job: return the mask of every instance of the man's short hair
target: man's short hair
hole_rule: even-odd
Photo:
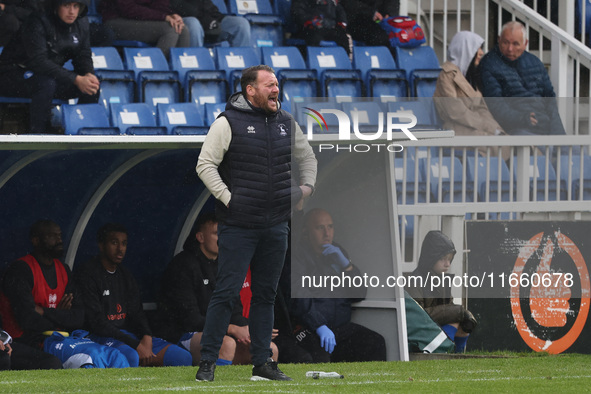
[[[242,71],[241,82],[240,80],[241,87],[243,94],[246,94],[246,86],[250,85],[254,86],[258,77],[258,71],[267,71],[274,74],[274,70],[270,66],[261,64],[261,65],[254,66],[247,68]]]
[[[29,239],[32,239],[36,237],[40,237],[44,235],[47,229],[51,226],[59,226],[54,221],[47,219],[42,219],[38,220],[31,226],[29,234]]]
[[[215,223],[219,223],[214,211],[210,211],[208,212],[202,213],[198,218],[195,223],[194,229],[194,233],[200,232],[204,231],[205,227],[206,224],[210,222]]]
[[[524,44],[527,40],[527,31],[525,27],[521,22],[517,21],[509,21],[503,25],[500,32],[499,37],[502,36],[503,32],[506,30],[510,30],[512,31],[516,29],[521,29],[523,36],[523,42]]]
[[[97,239],[98,243],[102,243],[106,242],[108,234],[112,232],[117,232],[121,233],[128,234],[127,230],[123,225],[116,223],[107,223],[104,225],[98,230],[97,235]]]
[[[207,223],[218,223],[218,220],[216,216],[214,211],[209,211],[200,214],[195,223],[191,231],[188,236],[183,245],[183,249],[187,249],[191,247],[191,245],[198,244],[198,242],[196,239],[196,234],[199,232],[203,232]]]

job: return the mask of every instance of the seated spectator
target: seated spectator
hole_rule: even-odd
[[[46,12],[35,12],[26,21],[0,55],[0,95],[31,98],[30,113],[30,133],[51,133],[50,116],[53,98],[64,99],[78,98],[78,103],[94,103],[98,102],[99,82],[94,73],[93,63],[90,50],[88,20],[82,17],[87,13],[86,0],[75,2],[68,0],[48,0]],[[70,71],[63,67],[68,60],[72,60],[74,70]]]
[[[100,228],[97,235],[99,255],[76,271],[79,287],[86,313],[86,322],[91,333],[90,338],[97,342],[119,350],[125,355],[131,367],[144,366],[191,366],[191,356],[187,351],[160,338],[153,337],[146,317],[144,313],[137,284],[130,271],[121,264],[126,254],[128,237],[126,228],[118,224],[108,223]]]
[[[331,294],[336,298],[292,298],[292,313],[301,327],[296,336],[301,346],[311,354],[315,362],[386,361],[386,348],[384,338],[379,334],[361,325],[351,322],[352,304],[365,298],[366,288],[356,289],[337,289]],[[314,209],[307,213],[304,219],[304,228],[301,242],[293,252],[293,263],[296,268],[296,278],[306,275],[322,276],[333,275],[360,276],[360,271],[349,259],[343,248],[333,242],[334,228],[332,217],[326,210]],[[350,298],[352,294],[356,298]]]
[[[544,64],[534,55],[525,50],[528,42],[526,29],[521,23],[514,21],[507,23],[502,27],[497,46],[482,58],[480,72],[484,97],[491,98],[487,100],[491,113],[507,133],[514,135],[565,135],[565,130],[559,115],[555,97],[555,93]]]
[[[163,276],[162,287],[163,304],[172,326],[175,338],[180,338],[179,344],[192,353],[194,363],[198,364],[201,358],[201,348],[200,344],[208,306],[215,287],[218,268],[217,219],[213,213],[205,213],[199,217],[191,234],[186,241],[182,252],[175,256],[167,268]],[[250,343],[250,336],[248,328],[248,320],[242,316],[242,305],[238,297],[235,300],[232,314],[228,328],[223,340],[216,365],[243,364],[250,364],[250,356],[248,347]],[[277,361],[277,347],[272,343],[273,359]]]
[[[30,238],[34,251],[9,265],[2,281],[3,295],[0,300],[0,306],[4,329],[14,338],[13,347],[13,368],[31,369],[36,368],[59,368],[53,357],[41,355],[34,349],[28,349],[20,344],[27,345],[37,349],[43,346],[45,351],[57,356],[65,368],[92,367],[125,367],[130,365],[118,351],[92,342],[79,334],[74,338],[64,338],[62,334],[57,334],[61,339],[55,340],[56,331],[73,331],[83,326],[84,311],[80,306],[72,284],[70,268],[59,260],[63,253],[63,246],[61,228],[55,223],[48,220],[40,220],[33,224],[30,231]],[[57,347],[53,346],[57,341],[62,342]]]
[[[451,288],[442,286],[436,287],[432,290],[430,284],[423,286],[418,285],[406,289],[409,295],[428,313],[432,320],[439,325],[446,334],[455,344],[455,353],[464,353],[468,338],[477,323],[472,313],[460,305],[454,304],[451,295]],[[455,247],[451,239],[440,231],[431,231],[426,235],[422,245],[417,268],[410,275],[423,278],[423,283],[427,283],[429,276],[444,276],[449,269],[456,252]]]
[[[35,9],[35,3],[31,0],[2,0],[0,3],[0,47],[6,46],[12,37],[12,35],[16,33],[22,24],[33,10]]]
[[[304,38],[308,46],[319,46],[320,41],[334,41],[338,45],[343,47],[351,57],[353,44],[351,37],[347,33],[347,17],[344,9],[339,2],[332,0],[294,0],[292,4],[291,12],[294,21],[299,30],[299,34]]]
[[[19,370],[42,369],[62,369],[63,367],[61,362],[57,357],[30,346],[17,342],[13,342],[11,336],[7,332],[2,330],[2,320],[0,315],[0,370]]]
[[[228,41],[232,47],[247,47],[251,45],[250,23],[244,17],[235,15],[223,15],[211,0],[171,0],[171,7],[174,12],[184,17],[192,17],[185,20],[191,34],[190,47],[202,47],[205,43]]]
[[[141,41],[160,48],[167,58],[171,47],[188,47],[190,43],[190,32],[181,16],[171,11],[168,0],[156,0],[148,2],[141,0],[102,0],[99,7],[105,25],[114,31],[117,40],[132,40]]]
[[[452,39],[448,48],[448,61],[442,65],[442,71],[439,76],[434,95],[434,102],[439,115],[443,121],[443,127],[454,130],[456,135],[481,135],[485,136],[506,135],[502,128],[492,116],[482,96],[479,85],[480,81],[479,72],[480,61],[484,54],[482,48],[484,41],[480,36],[469,31],[460,31]],[[510,153],[509,147],[502,150],[503,159],[508,160]],[[498,148],[490,147],[492,155],[498,155]],[[486,155],[486,147],[481,147],[481,152]]]
[[[383,46],[390,47],[390,41],[387,32],[380,26],[379,22],[386,18],[399,15],[399,0],[343,0],[341,3],[346,13],[348,21],[348,30],[354,40],[361,41],[370,46]]]

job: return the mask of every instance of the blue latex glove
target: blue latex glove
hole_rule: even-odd
[[[341,268],[345,268],[350,264],[349,260],[337,246],[331,244],[322,245],[324,249],[322,253],[323,255],[329,257],[338,264]]]
[[[320,338],[320,344],[323,349],[328,353],[332,353],[336,344],[335,334],[325,325],[322,325],[316,329],[316,333]]]

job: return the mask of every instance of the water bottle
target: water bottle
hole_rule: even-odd
[[[309,371],[305,373],[307,378],[320,379],[332,378],[337,379],[342,379],[345,377],[344,376],[336,372],[331,372],[313,371]]]

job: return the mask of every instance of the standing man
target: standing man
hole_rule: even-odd
[[[128,237],[126,228],[120,224],[108,223],[100,228],[97,235],[99,255],[85,265],[80,273],[76,272],[79,277],[78,283],[85,307],[87,323],[91,332],[91,337],[94,341],[117,349],[125,355],[131,367],[146,366],[189,366],[193,363],[189,352],[160,338],[153,337],[141,303],[139,289],[131,272],[121,265],[126,253]]]
[[[243,70],[241,81],[242,91],[231,96],[225,110],[212,125],[202,148],[196,168],[198,175],[216,199],[216,212],[218,219],[219,268],[216,287],[209,305],[201,343],[201,359],[196,377],[196,381],[213,381],[216,359],[230,320],[233,304],[240,291],[250,263],[252,279],[252,295],[249,326],[254,380],[290,380],[271,358],[270,345],[274,320],[273,313],[275,296],[287,249],[288,229],[292,198],[297,202],[312,194],[316,177],[316,158],[303,133],[290,114],[280,108],[278,83],[273,69],[265,65],[258,65]],[[292,149],[300,172],[299,187],[294,185],[291,176],[291,155]]]
[[[487,103],[491,112],[497,121],[507,133],[514,135],[564,135],[565,131],[558,112],[553,87],[543,63],[535,56],[525,50],[528,43],[526,30],[522,23],[512,21],[503,25],[499,38],[497,46],[482,58],[480,68],[483,96],[488,98]]]

